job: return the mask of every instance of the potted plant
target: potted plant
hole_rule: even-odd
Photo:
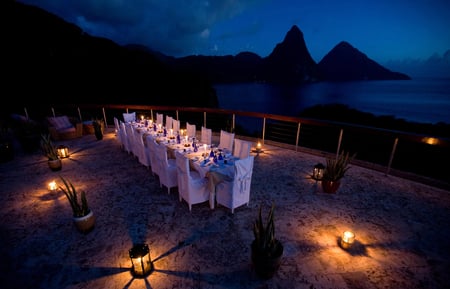
[[[94,133],[98,141],[103,139],[103,121],[99,119],[94,119],[92,122],[94,129]]]
[[[262,208],[260,205],[258,217],[254,222],[253,227],[254,239],[251,245],[251,259],[257,275],[264,279],[271,278],[278,269],[280,264],[283,253],[283,245],[275,236],[274,211],[275,204],[272,204],[265,225],[262,216]]]
[[[60,188],[64,193],[68,200],[72,209],[74,223],[77,228],[80,232],[86,233],[90,232],[93,228],[95,224],[95,218],[92,211],[89,206],[87,200],[85,191],[78,192],[74,185],[72,184],[70,180],[66,180],[61,175],[60,177],[63,182],[64,186],[60,186]]]
[[[57,149],[53,143],[51,139],[51,138],[50,134],[41,134],[41,141],[40,145],[43,152],[47,157],[48,159],[48,163],[47,161],[49,168],[53,171],[60,171],[62,168],[62,162],[58,154]]]
[[[335,193],[339,187],[342,179],[350,167],[349,166],[350,161],[354,158],[355,155],[351,156],[349,152],[342,151],[336,158],[326,158],[326,165],[323,173],[322,182],[322,187],[324,192],[331,193]]]

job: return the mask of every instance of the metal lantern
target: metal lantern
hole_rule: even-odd
[[[153,267],[152,262],[150,258],[150,252],[148,244],[137,244],[133,246],[133,248],[129,250],[129,254],[132,264],[132,274],[136,277],[144,277],[148,275],[152,271]]]
[[[351,247],[354,242],[355,238],[355,234],[351,231],[345,231],[342,236],[341,239],[341,247],[345,249],[347,249]]]
[[[61,158],[65,158],[69,157],[69,151],[67,146],[63,145],[59,145],[57,148],[57,152],[59,157]]]
[[[322,163],[319,163],[314,166],[312,178],[317,181],[322,179],[323,175],[323,174],[325,167]]]

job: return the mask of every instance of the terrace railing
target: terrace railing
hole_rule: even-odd
[[[196,124],[198,128],[202,125],[212,129],[214,133],[218,133],[221,129],[234,132],[241,137],[268,144],[327,157],[332,157],[343,150],[356,153],[355,164],[393,175],[449,189],[448,169],[441,169],[450,162],[449,138],[431,136],[337,122],[262,113],[210,108],[159,106],[143,105],[112,104],[106,105],[81,104],[72,105],[57,105],[45,108],[25,108],[25,114],[31,114],[36,120],[51,115],[64,115],[77,116],[83,121],[89,121],[95,118],[103,118],[109,128],[114,126],[113,118],[122,119],[122,113],[136,111],[138,118],[155,119],[157,112],[169,115],[181,121],[181,127],[187,122]]]

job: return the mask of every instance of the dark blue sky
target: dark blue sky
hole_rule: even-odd
[[[233,0],[213,1],[201,0],[59,0],[21,0],[21,2],[37,6],[60,16],[66,20],[79,26],[86,32],[94,36],[106,37],[120,44],[141,44],[168,55],[178,57],[195,54],[208,55],[235,55],[240,52],[247,51],[253,52],[263,57],[267,56],[283,38],[293,25],[297,25],[303,33],[307,47],[314,60],[318,62],[336,45],[341,41],[346,41],[375,61],[383,65],[399,65],[404,62],[425,61],[431,57],[440,58],[450,49],[450,0],[343,0],[339,1],[323,0],[249,0],[245,1]]]

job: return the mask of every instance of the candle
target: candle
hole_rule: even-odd
[[[141,115],[141,120],[144,120],[144,115]]]
[[[205,144],[203,145],[204,149],[205,154],[207,149],[207,144]]]
[[[57,182],[53,181],[49,183],[48,185],[48,189],[51,193],[52,192],[56,191],[57,187],[56,183]]]
[[[349,231],[344,231],[341,240],[341,246],[345,249],[349,248],[353,243],[355,239],[355,234],[353,232]]]
[[[188,141],[188,136],[186,134],[185,138],[186,144]]]
[[[170,129],[170,136],[173,136],[173,129]]]

